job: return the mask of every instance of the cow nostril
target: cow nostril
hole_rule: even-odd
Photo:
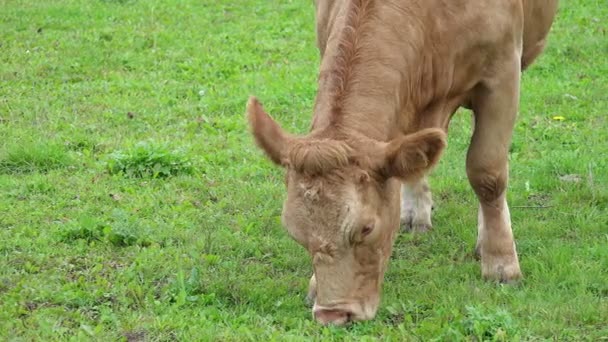
[[[353,319],[353,315],[351,312],[343,310],[328,310],[322,309],[320,310],[315,310],[314,315],[315,319],[320,323],[324,325],[331,324],[338,325],[342,325],[352,321]]]
[[[351,312],[347,312],[346,320],[347,324],[348,322],[352,322],[353,320],[353,314]]]

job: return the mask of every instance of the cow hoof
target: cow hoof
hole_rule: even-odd
[[[309,285],[309,289],[305,300],[307,305],[311,307],[314,305],[316,298],[317,294],[316,287],[316,280],[314,275],[310,278]]]
[[[485,280],[508,284],[516,284],[522,277],[519,264],[516,257],[514,261],[513,258],[492,258],[491,262],[482,257],[481,267],[482,265],[482,276]]]
[[[305,300],[306,306],[310,307],[312,308],[315,302],[316,298],[316,293],[312,293],[312,291],[309,291],[306,296]]]
[[[481,260],[481,252],[479,244],[476,244],[473,255],[474,255],[476,261],[477,260]]]
[[[429,231],[433,228],[431,224],[421,223],[406,222],[402,221],[401,224],[401,228],[404,232],[411,233],[424,233]]]

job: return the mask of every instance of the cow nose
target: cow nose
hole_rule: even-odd
[[[344,325],[352,320],[352,313],[348,311],[335,309],[333,310],[319,309],[314,311],[314,316],[317,322],[324,325],[332,324],[335,325]]]

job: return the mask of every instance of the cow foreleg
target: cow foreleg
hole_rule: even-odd
[[[401,222],[402,226],[405,231],[420,232],[424,232],[432,229],[431,214],[433,204],[431,192],[426,176],[416,181],[414,181],[402,184],[401,217]]]
[[[504,74],[500,77],[479,87],[473,101],[473,108],[475,115],[475,128],[467,156],[467,176],[480,202],[478,218],[478,237],[476,249],[481,257],[482,276],[487,279],[509,282],[520,279],[521,273],[512,232],[509,210],[506,199],[506,192],[508,177],[508,151],[518,106],[519,96],[520,62],[518,58],[512,60],[503,68]]]

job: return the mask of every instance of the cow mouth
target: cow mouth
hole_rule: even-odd
[[[364,305],[354,303],[345,305],[333,306],[330,307],[319,305],[315,303],[312,310],[314,319],[322,325],[342,325],[353,322],[373,319],[376,309],[368,308],[371,310],[365,310]]]
[[[348,311],[336,309],[329,310],[321,309],[313,312],[313,315],[316,321],[323,325],[344,325],[353,321],[353,313]]]

